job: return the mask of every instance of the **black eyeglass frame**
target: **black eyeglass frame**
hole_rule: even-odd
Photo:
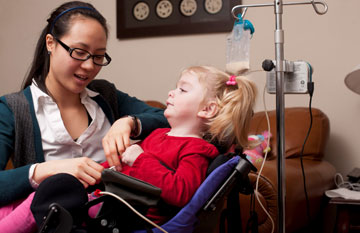
[[[112,59],[111,58],[105,51],[105,54],[103,55],[94,55],[89,52],[86,50],[79,48],[71,48],[59,39],[57,37],[53,36],[58,43],[66,50],[69,52],[70,57],[76,60],[83,61],[85,61],[89,59],[90,58],[92,58],[94,64],[97,65],[101,66],[105,66],[109,65]],[[88,54],[88,55],[86,58],[82,59],[73,57],[72,54],[75,49],[80,50]],[[107,63],[101,64],[95,62],[94,57],[98,57],[100,56],[104,56],[107,61]]]

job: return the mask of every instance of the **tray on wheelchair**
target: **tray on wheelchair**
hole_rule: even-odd
[[[102,173],[102,182],[104,183],[106,191],[111,192],[119,196],[124,199],[128,202],[132,204],[140,204],[148,206],[156,206],[160,199],[161,189],[151,184],[141,180],[110,169],[105,169]]]

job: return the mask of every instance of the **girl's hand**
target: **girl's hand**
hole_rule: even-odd
[[[102,140],[102,143],[106,158],[110,167],[115,166],[118,171],[122,170],[121,169],[121,164],[119,158],[126,149],[126,148],[130,146],[130,137],[131,131],[133,127],[134,121],[129,117],[124,117],[119,119],[113,124],[108,132]]]
[[[144,152],[142,148],[137,144],[133,144],[125,150],[126,151],[122,154],[122,158],[121,160],[122,162],[128,164],[126,165],[132,166],[134,162],[140,154]]]
[[[53,175],[60,173],[67,173],[72,175],[76,177],[84,186],[86,188],[91,185],[93,185],[99,182],[101,178],[101,173],[104,169],[101,165],[89,158],[85,157],[70,159],[58,160],[54,160],[41,163],[37,164],[37,165],[34,171],[33,177],[34,181],[39,184],[46,178]]]

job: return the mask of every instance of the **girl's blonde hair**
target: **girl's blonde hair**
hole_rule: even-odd
[[[205,131],[209,141],[214,142],[227,149],[234,145],[244,148],[251,148],[253,145],[248,139],[250,121],[253,114],[253,106],[254,108],[257,93],[257,89],[255,84],[244,76],[232,76],[214,67],[204,66],[192,66],[183,71],[183,74],[188,72],[194,74],[199,78],[199,82],[205,87],[205,94],[206,98],[215,98],[218,106],[218,110],[214,117],[207,123],[208,127]],[[230,77],[235,79],[234,85],[228,85],[227,83],[230,79]]]

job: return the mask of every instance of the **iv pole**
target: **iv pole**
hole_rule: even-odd
[[[238,18],[235,14],[235,10],[238,8],[244,8],[242,15],[243,20],[248,7],[255,7],[274,6],[276,23],[275,34],[275,56],[276,64],[275,68],[276,80],[276,108],[277,140],[278,158],[277,156],[278,182],[278,226],[277,228],[279,233],[285,232],[285,193],[286,189],[285,184],[285,165],[284,161],[285,151],[285,129],[284,124],[285,120],[284,115],[284,108],[285,104],[284,93],[284,74],[286,70],[284,55],[284,32],[282,28],[282,23],[283,5],[296,5],[311,4],[317,14],[322,15],[326,13],[329,8],[325,2],[311,0],[308,2],[295,2],[285,3],[281,0],[274,0],[274,4],[261,4],[239,5],[233,7],[231,12],[234,17]],[[324,7],[324,11],[320,11],[315,4],[319,4]]]

